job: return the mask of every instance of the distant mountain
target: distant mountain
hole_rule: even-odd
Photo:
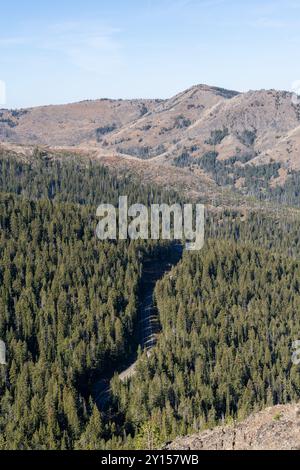
[[[208,430],[196,435],[179,438],[166,447],[170,450],[300,450],[300,406],[291,404],[274,406],[258,413],[252,415],[242,422],[235,425],[218,427],[212,430]]]
[[[145,113],[153,109],[159,104],[161,100],[116,100],[103,99],[92,101],[86,101],[64,105],[54,105],[16,110],[0,110],[0,142],[6,142],[33,145],[66,146],[76,146],[82,144],[96,144],[101,137],[110,132],[114,131],[140,117]]]
[[[130,167],[139,166],[138,162],[147,161],[147,168],[164,165],[164,172],[171,172],[171,167],[177,167],[180,174],[188,171],[190,180],[197,179],[209,181],[218,187],[227,188],[241,194],[267,198],[273,192],[282,203],[298,204],[296,188],[300,180],[300,107],[289,92],[272,90],[251,91],[244,93],[203,85],[197,85],[167,100],[106,100],[88,101],[67,105],[42,107],[20,110],[0,110],[0,143],[31,145],[46,145],[52,147],[71,147],[96,153],[98,158],[108,158],[121,159],[119,164],[124,165],[124,160],[130,161]]]

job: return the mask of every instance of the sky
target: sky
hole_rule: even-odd
[[[271,88],[291,90],[295,82],[300,80],[300,0],[80,0],[13,0],[9,2],[0,0],[0,107],[17,108],[101,98],[167,98],[193,85],[201,83],[242,91],[253,89]]]

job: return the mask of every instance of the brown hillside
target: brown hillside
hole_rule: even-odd
[[[218,427],[212,430],[205,431],[200,434],[177,439],[172,443],[167,445],[167,449],[174,450],[300,450],[300,406],[291,404],[289,405],[280,405],[268,408],[263,411],[252,415],[244,421],[235,425],[224,427]]]

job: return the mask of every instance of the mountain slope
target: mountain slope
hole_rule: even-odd
[[[45,145],[53,148],[62,147],[69,151],[88,152],[114,166],[127,166],[139,172],[142,167],[143,178],[152,173],[158,181],[163,175],[171,181],[175,166],[184,181],[193,182],[192,186],[201,186],[203,181],[220,188],[227,188],[243,196],[248,195],[262,199],[275,198],[278,203],[299,204],[297,188],[300,180],[300,104],[296,104],[292,94],[285,91],[263,90],[243,93],[202,85],[197,85],[167,100],[106,100],[86,101],[68,105],[43,107],[21,110],[0,110],[0,144]]]
[[[158,105],[155,109],[133,123],[129,126],[123,126],[123,128],[111,134],[105,140],[105,144],[119,152],[144,158],[154,157],[166,153],[171,153],[175,148],[175,154],[181,143],[186,137],[189,129],[201,118],[203,119],[212,109],[219,104],[224,102],[237,95],[237,92],[230,91],[209,87],[205,85],[199,85],[193,87]]]
[[[52,106],[47,106],[18,110],[0,110],[0,141],[15,143],[57,146],[66,145],[95,144],[104,135],[136,119],[156,106],[159,100],[115,100],[104,99],[93,101],[85,101],[66,105]]]
[[[217,151],[219,160],[247,153],[252,157],[260,156],[255,163],[260,163],[263,158],[279,157],[291,167],[300,168],[300,159],[297,145],[300,138],[300,106],[293,103],[291,93],[272,90],[249,91],[245,94],[202,85],[197,85],[167,100],[105,100],[88,101],[58,106],[48,106],[19,110],[0,110],[0,141],[4,142],[55,146],[60,145],[66,146],[75,145],[95,146],[102,151],[146,158],[164,155],[169,158],[176,157],[184,150],[189,150],[194,158],[201,158],[206,151]],[[287,150],[289,157],[283,156]]]

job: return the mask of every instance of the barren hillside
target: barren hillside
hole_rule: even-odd
[[[248,195],[265,199],[271,197],[273,192],[280,202],[295,205],[298,197],[297,188],[300,176],[300,105],[294,102],[292,94],[284,91],[264,90],[242,93],[204,85],[197,85],[167,100],[106,100],[89,101],[59,106],[49,106],[19,110],[0,110],[0,143],[12,146],[16,144],[30,146],[46,145],[54,149],[58,147],[90,154],[103,159],[107,165],[111,162],[113,166],[128,167],[150,179],[154,176],[160,182],[166,178],[187,181],[187,186],[201,186],[204,181],[218,188],[227,188],[243,196]]]
[[[0,141],[14,143],[56,146],[57,145],[77,145],[84,144],[95,145],[104,135],[117,129],[131,122],[157,106],[160,100],[116,100],[102,99],[94,101],[85,101],[66,105],[46,106],[17,110],[0,110]]]
[[[200,434],[177,439],[166,447],[171,450],[300,450],[300,409],[299,405],[290,405],[280,405],[268,408],[258,413],[254,414],[244,421],[235,425],[224,427],[218,427],[212,430],[205,431]]]

